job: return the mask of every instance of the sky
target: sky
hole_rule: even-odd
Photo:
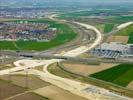
[[[118,2],[132,2],[133,4],[133,0],[33,0],[35,1],[49,1],[47,2],[51,1],[54,2],[52,1],[57,2],[55,1],[60,2],[60,1],[73,2],[73,1],[76,2],[99,2],[97,3],[107,2],[108,3],[113,2],[111,3],[115,2],[113,3]],[[18,1],[19,1],[20,0],[18,0]],[[31,0],[31,1],[32,1],[32,0]]]
[[[108,3],[113,2],[111,3],[119,2],[117,3],[124,2],[132,2],[133,4],[133,0],[83,0],[83,1],[87,1],[100,2],[106,2]],[[82,1],[82,0],[81,0],[81,1]]]
[[[98,3],[103,2],[108,2],[106,3],[115,2],[113,3],[118,2],[132,2],[133,4],[133,0],[34,0],[35,1],[49,1],[47,2],[51,1],[54,2],[52,1],[56,2],[57,1],[57,2],[61,1],[72,2],[72,1],[77,2],[100,2]],[[18,0],[18,1],[19,1],[20,0]],[[32,1],[32,0],[31,0],[31,1]]]
[[[93,4],[91,5],[96,4],[120,4],[124,5],[128,4],[133,5],[133,0],[0,0],[0,6],[7,5],[14,6],[15,4],[15,6],[19,5],[17,6],[23,5],[21,6],[37,5],[35,4],[40,5],[46,5],[44,6],[51,5],[57,5],[59,6],[68,4],[71,5],[77,5],[75,4],[82,5],[88,5]]]
[[[7,1],[6,2],[10,1],[8,2],[13,1],[21,1],[19,2],[23,1],[27,2],[25,1],[29,2],[29,1],[33,2],[37,1],[37,2],[41,1],[39,2],[59,2],[63,1],[68,2],[99,2],[97,3],[108,2],[106,3],[115,2],[113,3],[118,2],[128,2],[133,3],[133,0],[0,0],[0,2],[1,2]]]

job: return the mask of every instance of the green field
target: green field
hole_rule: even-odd
[[[131,43],[132,45],[133,41],[133,32],[132,32],[129,37],[128,42],[129,43]]]
[[[104,24],[100,24],[96,25],[96,28],[102,32],[103,33],[108,33],[112,31],[115,25],[116,24],[110,23],[106,23]]]
[[[109,24],[105,24],[104,29],[104,33],[106,33],[111,32],[114,27],[114,24],[107,23]]]
[[[116,84],[121,86],[125,86],[124,87],[128,85],[132,80],[133,82],[133,65],[131,64],[121,64],[119,65],[114,67],[100,72],[90,75],[92,77],[102,80]]]
[[[129,36],[133,31],[133,25],[131,25],[119,31],[116,35],[127,36]]]
[[[119,16],[107,17],[107,20],[113,23],[119,23],[120,24],[131,21],[133,20],[133,16],[132,15],[130,16]]]
[[[85,16],[98,16],[96,15],[100,16],[99,15],[104,12],[105,13],[109,13],[107,14],[112,13],[114,12],[110,10],[102,10],[94,9],[96,10],[92,10],[88,11],[90,10],[86,11],[88,10],[84,11],[80,11],[72,12],[64,13],[59,16],[59,18],[64,19],[72,19],[75,18],[73,19],[78,18]]]
[[[103,9],[101,10],[96,9],[94,10],[86,11],[88,10],[84,11],[70,12],[65,12],[67,13],[60,14],[59,18],[64,19],[78,19],[82,17],[91,16],[100,16],[103,12],[108,15],[110,16],[106,16],[105,14],[104,18],[105,16],[105,20],[106,22],[118,24],[119,22],[119,24],[122,23],[126,22],[131,21],[133,20],[133,16],[132,15],[126,16],[119,15],[119,12],[123,13],[123,14],[127,11],[122,10],[124,11],[114,10],[105,10]]]
[[[50,27],[57,28],[58,31],[57,34],[56,38],[55,38],[52,40],[48,42],[44,42],[28,41],[18,41],[14,42],[6,41],[0,41],[0,49],[9,50],[19,50],[17,49],[24,50],[38,50],[36,51],[44,50],[55,47],[56,46],[63,44],[70,41],[76,37],[77,35],[73,30],[71,27],[66,24],[61,24],[53,21],[41,19],[37,19],[39,20],[30,20],[27,22],[34,22],[49,23],[50,25]],[[16,20],[16,22],[18,22],[21,20]]]
[[[89,11],[79,11],[79,12],[65,13],[60,15],[59,18],[62,19],[72,19],[75,18],[73,19],[78,18],[82,16],[88,16],[94,13],[95,12]]]

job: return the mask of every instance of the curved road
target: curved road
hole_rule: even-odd
[[[102,88],[96,87],[92,85],[80,82],[68,79],[59,77],[54,75],[50,73],[49,73],[47,69],[49,65],[59,61],[62,61],[60,60],[55,59],[49,60],[28,60],[24,59],[26,60],[20,60],[15,62],[14,64],[20,68],[22,68],[26,71],[28,71],[28,74],[32,74],[36,75],[41,79],[52,84],[57,86],[74,94],[87,98],[89,100],[133,100],[130,98],[121,96],[111,92],[107,90]],[[33,68],[38,66],[42,66],[40,65],[44,65],[43,70],[43,71],[36,70],[32,69]],[[15,72],[17,73],[13,73],[16,74],[26,74],[23,72]],[[32,68],[30,69],[26,69],[28,68]],[[34,92],[36,92],[35,90]]]
[[[62,60],[55,59],[47,60],[31,60],[23,59],[25,60],[21,60],[14,62],[14,64],[16,67],[9,69],[0,71],[0,75],[9,74],[14,73],[14,72],[23,70],[28,71],[29,74],[34,74],[40,77],[41,79],[51,83],[59,87],[69,91],[72,93],[73,93],[86,98],[89,100],[133,100],[127,97],[124,97],[108,91],[108,90],[103,89],[98,87],[96,87],[92,85],[83,83],[68,79],[59,77],[52,74],[47,71],[47,67],[51,64],[62,61]],[[96,38],[94,42],[88,46],[81,46],[75,49],[69,51],[64,54],[64,56],[75,57],[91,49],[100,44],[102,40],[102,36],[101,32],[96,29],[95,27],[82,23],[76,22],[72,22],[79,25],[80,25],[85,28],[90,29],[96,32]],[[41,65],[44,65],[44,67],[43,71],[33,70],[32,68],[39,66]]]
[[[117,29],[120,30],[128,26],[133,24],[133,21],[125,23],[124,23],[118,26]]]

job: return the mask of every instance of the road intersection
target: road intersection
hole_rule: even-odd
[[[57,59],[45,60],[34,60],[25,59],[21,60],[14,62],[14,64],[16,67],[9,69],[0,71],[0,75],[10,74],[14,74],[18,72],[24,70],[22,71],[28,70],[28,74],[32,74],[36,75],[43,80],[48,82],[59,87],[72,93],[86,98],[89,100],[132,100],[132,99],[127,97],[121,96],[111,92],[108,90],[94,86],[89,84],[83,83],[76,81],[68,79],[53,75],[54,74],[49,73],[47,69],[49,65],[53,64],[54,63],[64,61],[62,60]],[[65,55],[62,56],[75,57],[81,54],[90,50],[98,45],[102,42],[102,33],[93,26],[78,22],[72,22],[86,28],[92,30],[96,33],[96,37],[95,41],[87,46],[81,46],[69,51],[63,54]],[[43,69],[43,71],[35,70],[34,68],[39,66],[44,66]],[[94,90],[96,91],[91,91]],[[53,19],[52,17],[51,19]]]

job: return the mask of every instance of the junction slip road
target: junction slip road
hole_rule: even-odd
[[[47,67],[48,69],[48,66],[54,63],[64,61],[62,60],[57,59],[45,60],[32,60],[24,59],[22,60],[21,60],[14,62],[14,64],[16,67],[9,69],[0,71],[0,75],[10,74],[14,74],[16,72],[24,70],[24,72],[26,71],[29,73],[27,74],[32,74],[36,75],[43,80],[48,82],[59,87],[72,93],[86,98],[89,100],[133,100],[130,98],[118,95],[102,88],[97,87],[89,84],[83,83],[76,81],[60,77],[54,75],[48,72]],[[73,22],[76,24],[81,25],[81,26],[94,31],[96,32],[96,37],[95,41],[87,46],[81,46],[75,49],[69,51],[64,54],[63,56],[74,57],[75,57],[81,54],[90,50],[100,44],[102,40],[102,33],[99,31],[94,27],[90,25],[85,24],[77,22]],[[43,71],[32,69],[38,66],[44,66],[43,69]],[[59,53],[58,55],[60,55]]]

